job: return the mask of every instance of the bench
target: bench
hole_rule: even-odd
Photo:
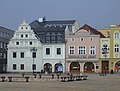
[[[84,75],[82,76],[83,80],[87,80],[88,75],[87,77],[87,75]]]
[[[25,78],[27,83],[28,81],[29,83],[29,77],[19,77],[9,76],[8,78],[10,83],[11,81],[12,83],[12,79],[15,78],[20,79],[18,78],[22,79],[20,78]]]
[[[5,76],[1,76],[0,78],[2,79],[2,82],[5,82]]]
[[[64,82],[67,80],[68,81],[72,81],[77,80],[75,81],[82,80],[87,80],[87,75],[83,75],[76,74],[72,75],[67,75],[61,76],[61,81]]]
[[[61,76],[61,81],[64,82],[67,80],[68,81],[70,81],[70,76]]]

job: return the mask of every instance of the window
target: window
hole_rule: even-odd
[[[28,35],[28,34],[25,35],[27,39]]]
[[[61,48],[57,48],[57,55],[60,55],[61,53]]]
[[[50,42],[50,34],[48,32],[45,36],[45,38],[46,42]]]
[[[5,54],[4,52],[3,58],[5,59],[7,56],[6,52]]]
[[[21,68],[19,69],[24,70],[24,64],[21,64]]]
[[[90,54],[93,55],[95,54],[95,46],[90,46]]]
[[[3,54],[1,52],[0,55],[0,59],[1,59]]]
[[[119,39],[119,33],[116,32],[114,35],[115,40],[116,39]]]
[[[13,52],[13,58],[16,58],[17,56],[16,52]]]
[[[36,64],[32,64],[32,70],[36,70]]]
[[[90,38],[90,41],[93,41],[93,38]]]
[[[85,46],[80,46],[79,49],[79,54],[85,55],[84,54],[86,53]]]
[[[107,32],[107,36],[109,39],[110,35],[110,32],[108,30]]]
[[[16,42],[16,45],[19,45],[19,42]]]
[[[119,45],[117,44],[114,46],[115,52],[119,52]]]
[[[23,27],[20,28],[23,29]]]
[[[82,38],[80,38],[80,41],[84,41],[84,39]]]
[[[71,38],[71,41],[74,42],[76,40],[73,38]]]
[[[72,30],[72,26],[68,26],[68,29],[71,30]]]
[[[71,54],[74,54],[74,47],[72,45],[69,50],[70,55]]]
[[[21,54],[21,58],[24,58],[24,52],[21,52],[20,56]]]
[[[52,42],[55,42],[56,40],[56,34],[54,33],[53,32],[51,38]]]
[[[21,34],[21,38],[23,38],[23,34]]]
[[[31,45],[32,45],[32,42],[28,43]]]
[[[3,43],[1,41],[0,46],[0,48],[3,48]]]
[[[13,64],[13,70],[16,70],[16,64]]]
[[[25,28],[28,29],[28,27]]]
[[[7,43],[4,43],[4,48],[7,48]]]
[[[46,55],[50,55],[50,48],[46,48]]]
[[[33,52],[32,55],[33,58],[36,58],[36,52]]]
[[[57,42],[61,42],[62,40],[62,35],[63,34],[59,33],[57,35]]]

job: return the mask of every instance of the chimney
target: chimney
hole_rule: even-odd
[[[44,22],[46,19],[45,15],[43,18],[39,18],[39,22]]]
[[[43,22],[44,19],[43,18],[39,18],[39,22]]]

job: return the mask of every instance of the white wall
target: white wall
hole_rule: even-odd
[[[52,72],[54,72],[54,67],[56,63],[61,63],[63,66],[63,72],[65,72],[65,44],[60,43],[58,44],[44,44],[43,47],[43,67],[45,63],[50,63],[52,66]],[[58,48],[61,48],[61,55],[57,55],[56,49]],[[50,55],[46,55],[46,48],[50,48],[51,52],[50,50]]]

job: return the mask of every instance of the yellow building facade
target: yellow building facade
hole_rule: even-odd
[[[117,25],[115,26],[110,27],[110,31],[111,29],[110,34],[110,51],[111,55],[110,53],[111,60],[110,61],[112,62],[110,63],[114,65],[109,67],[111,68],[109,69],[113,69],[114,72],[120,72],[120,26]]]
[[[101,42],[100,47],[101,47],[100,52],[100,72],[102,73],[106,73],[104,72],[109,73],[111,73],[113,70],[114,74],[116,72],[120,72],[120,26],[116,25],[113,25],[111,26],[107,29],[98,30],[105,36],[107,37],[105,38],[101,38]],[[107,54],[104,54],[102,49],[103,49],[106,44],[108,49],[106,53]]]
[[[101,38],[100,49],[100,69],[99,69],[101,73],[106,73],[104,72],[108,73],[110,71],[109,67],[110,69],[109,65],[110,67],[109,62],[110,64],[110,38]],[[104,53],[104,48],[108,49],[107,50],[106,53]]]

